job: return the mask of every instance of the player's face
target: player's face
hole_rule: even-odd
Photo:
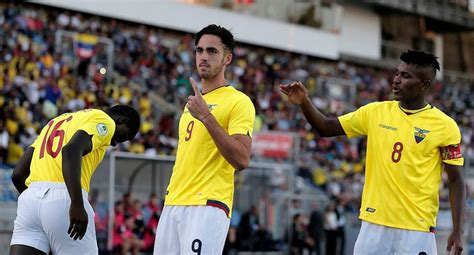
[[[126,125],[122,124],[117,124],[116,127],[115,133],[112,139],[111,144],[112,146],[116,146],[119,142],[120,143],[124,142],[128,140],[128,129]]]
[[[196,47],[196,64],[200,77],[204,79],[211,79],[224,72],[224,67],[229,64],[232,56],[222,43],[220,38],[218,36],[205,34],[200,39]]]
[[[404,63],[406,62],[401,62],[398,67],[393,78],[392,85],[392,91],[394,95],[394,99],[400,101],[411,101],[420,97],[424,95],[422,90],[423,82],[418,76],[417,78],[416,66],[409,64]]]

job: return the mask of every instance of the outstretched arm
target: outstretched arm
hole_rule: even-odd
[[[308,96],[308,92],[304,86],[301,82],[295,82],[285,85],[280,85],[280,91],[287,96],[290,101],[294,104],[299,105],[303,113],[307,120],[320,136],[325,137],[330,137],[334,136],[345,135],[345,133],[338,119],[336,118],[328,118],[318,110],[316,108],[312,103]]]
[[[456,255],[461,253],[463,249],[462,246],[462,227],[464,214],[465,194],[466,193],[464,180],[461,172],[462,170],[460,166],[453,165],[449,164],[444,164],[445,170],[448,176],[449,184],[449,197],[451,208],[453,227],[452,233],[449,237],[447,247],[447,251],[453,250]]]
[[[30,173],[30,168],[32,157],[34,152],[34,148],[29,146],[22,156],[15,167],[11,177],[12,179],[13,184],[20,194],[25,190],[27,189],[25,182],[28,177]]]
[[[62,170],[64,179],[71,201],[70,209],[69,213],[70,217],[70,225],[67,233],[75,240],[80,239],[84,236],[87,229],[88,221],[87,213],[84,208],[81,186],[81,179],[82,157],[92,150],[92,143],[91,136],[84,131],[78,130],[73,136],[66,146],[63,147],[62,152]]]

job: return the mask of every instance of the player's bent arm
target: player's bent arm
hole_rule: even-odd
[[[82,204],[83,202],[82,198],[81,183],[82,156],[86,155],[88,153],[92,150],[92,141],[91,136],[84,131],[78,130],[73,136],[69,142],[63,147],[62,152],[62,171],[65,183],[72,203]]]
[[[250,136],[241,134],[229,135],[225,131],[219,124],[213,115],[210,114],[201,121],[205,126],[213,139],[219,151],[223,156],[236,170],[240,171],[248,167],[250,159],[251,149],[251,145],[252,141]]]
[[[303,101],[300,106],[303,113],[305,117],[309,123],[316,131],[320,136],[325,137],[330,137],[335,136],[346,135],[338,118],[328,118],[318,110],[316,108],[312,103],[309,97],[306,97]]]
[[[19,160],[13,171],[12,176],[12,181],[15,187],[21,195],[23,191],[27,189],[25,182],[28,177],[30,173],[30,167],[34,151],[34,147],[28,147],[27,149]]]
[[[462,233],[462,223],[464,214],[465,204],[464,206],[466,193],[464,180],[462,174],[462,167],[460,166],[448,164],[444,164],[445,170],[448,176],[449,186],[449,197],[451,208],[452,217],[453,225],[453,233],[458,233],[460,236]]]

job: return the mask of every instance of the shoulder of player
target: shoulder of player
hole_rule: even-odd
[[[113,120],[105,111],[98,109],[85,109],[87,110],[83,110],[86,115],[90,116],[90,118],[99,118],[113,122]]]
[[[236,100],[234,101],[246,100],[251,101],[248,95],[247,95],[241,91],[240,91],[235,88],[231,86],[228,86],[227,90],[226,90],[228,94],[226,100],[231,99]]]
[[[107,113],[102,110],[98,109],[85,109],[74,113],[79,117],[75,119],[81,122],[81,125],[88,123],[92,124],[95,123],[99,126],[100,125],[105,125],[108,130],[112,132],[114,132],[116,127],[115,122]]]
[[[437,114],[440,119],[442,119],[447,131],[450,130],[459,130],[459,127],[455,120],[450,116],[445,113],[439,109],[435,107],[433,107],[434,113]]]
[[[397,102],[395,101],[378,101],[376,102],[372,102],[362,106],[359,108],[369,109],[367,110],[384,109],[390,109],[391,107],[396,106]]]
[[[454,119],[450,116],[445,113],[436,107],[434,106],[433,105],[429,112],[430,113],[443,120],[448,123],[456,123]]]

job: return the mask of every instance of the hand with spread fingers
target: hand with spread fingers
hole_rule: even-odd
[[[288,97],[289,101],[295,104],[299,105],[303,103],[306,99],[308,96],[308,91],[300,81],[296,82],[292,82],[291,84],[281,85],[280,86],[280,91]]]
[[[68,229],[68,233],[71,238],[75,240],[80,239],[78,240],[82,240],[87,230],[88,222],[88,216],[86,211],[83,205],[81,204],[71,203],[70,209],[69,212],[70,224]]]
[[[187,108],[193,117],[201,121],[202,121],[206,118],[211,115],[211,113],[208,108],[207,104],[201,94],[198,88],[196,81],[192,78],[189,78],[190,81],[195,94],[194,96],[192,95],[188,96]]]
[[[457,233],[453,232],[454,233],[451,233],[448,239],[447,252],[448,255],[454,254],[452,255],[458,255],[462,254],[463,249],[462,246],[461,235]]]

